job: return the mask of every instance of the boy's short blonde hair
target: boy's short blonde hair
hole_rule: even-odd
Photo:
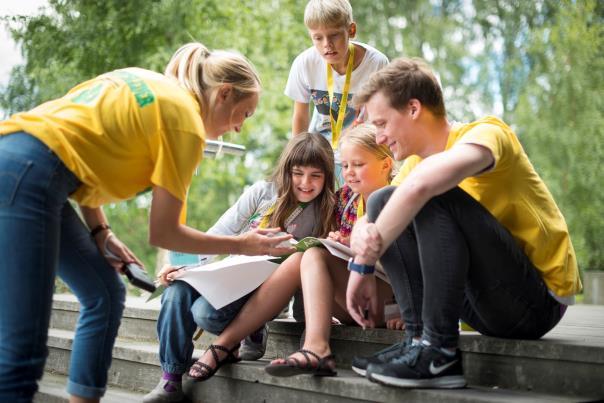
[[[353,14],[351,5],[348,0],[310,0],[305,9],[304,18],[304,22],[307,28],[313,29],[321,27],[327,27],[331,28],[336,27],[341,27],[348,28],[353,21]]]

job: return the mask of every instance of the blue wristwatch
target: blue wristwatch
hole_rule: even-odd
[[[375,269],[375,265],[373,265],[359,264],[354,262],[354,258],[350,258],[348,262],[348,270],[350,271],[354,271],[362,275],[365,275],[374,273]]]

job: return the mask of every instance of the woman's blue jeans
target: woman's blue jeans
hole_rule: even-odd
[[[124,307],[125,287],[119,276],[100,253],[87,228],[68,201],[68,196],[78,188],[80,182],[48,147],[31,135],[21,132],[0,136],[0,275],[2,279],[0,283],[0,402],[31,402],[37,389],[37,380],[41,378],[48,350],[46,345],[56,273],[73,290],[80,303],[80,314],[73,342],[67,389],[70,394],[88,398],[98,398],[104,394],[112,350]]]
[[[419,336],[438,347],[456,347],[458,342],[458,322],[460,318],[482,334],[496,337],[534,339],[540,338],[557,324],[566,309],[551,296],[538,271],[509,232],[479,203],[460,188],[455,188],[432,199],[422,208],[413,221],[387,249],[380,261],[388,275],[405,322],[406,332],[412,336]],[[373,223],[396,187],[387,187],[373,193],[369,199],[367,209],[368,219]]]
[[[161,309],[157,324],[157,329],[160,345],[159,352],[161,367],[164,372],[175,374],[183,374],[189,366],[193,351],[193,343],[192,338],[197,327],[214,334],[219,335],[231,322],[236,316],[252,294],[248,294],[220,309],[216,309],[190,285],[182,281],[175,281],[163,292]]]

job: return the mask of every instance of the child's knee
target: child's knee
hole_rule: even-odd
[[[221,334],[231,321],[236,316],[237,312],[224,308],[228,308],[228,306],[217,310],[206,300],[202,296],[195,301],[195,303],[191,309],[194,322],[201,328],[210,333],[217,335]]]
[[[190,300],[194,298],[193,293],[196,293],[194,289],[186,283],[181,281],[176,281],[166,288],[162,295],[162,305],[168,303],[174,303],[179,304]]]
[[[304,252],[304,253],[301,259],[301,263],[303,267],[308,264],[313,264],[319,260],[322,260],[325,256],[325,249],[320,248],[316,247],[313,247]]]
[[[296,252],[288,257],[281,265],[282,266],[287,267],[288,272],[289,271],[294,270],[299,270],[300,268],[301,262],[304,254],[301,252]]]

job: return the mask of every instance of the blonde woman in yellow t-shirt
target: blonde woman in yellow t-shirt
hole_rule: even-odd
[[[581,287],[574,251],[565,221],[552,196],[532,165],[512,129],[499,119],[489,116],[468,124],[451,123],[447,120],[441,87],[431,70],[421,61],[401,58],[371,76],[361,91],[355,95],[355,103],[366,107],[370,121],[378,128],[377,142],[389,146],[397,160],[406,160],[392,187],[377,191],[369,198],[366,216],[357,221],[352,233],[351,246],[356,255],[349,264],[350,274],[347,293],[347,310],[362,326],[373,326],[377,310],[375,291],[374,265],[378,258],[388,275],[406,326],[406,340],[371,357],[358,357],[353,360],[353,369],[373,381],[399,387],[455,388],[465,386],[461,353],[458,348],[460,318],[482,334],[506,338],[539,339],[557,324]]]
[[[42,373],[46,356],[46,344],[55,273],[59,275],[75,293],[81,303],[81,314],[74,339],[67,389],[73,402],[98,402],[105,390],[112,349],[124,306],[125,289],[118,275],[125,263],[141,262],[112,232],[102,209],[102,205],[131,198],[147,189],[153,189],[149,229],[150,244],[175,251],[203,254],[284,254],[292,250],[276,247],[291,236],[268,236],[277,229],[256,230],[237,236],[224,236],[207,234],[184,225],[180,219],[192,175],[201,158],[206,139],[216,139],[228,131],[239,132],[245,120],[255,112],[261,86],[259,78],[252,64],[239,53],[224,51],[210,51],[200,43],[190,43],[180,48],[173,56],[163,74],[137,68],[129,68],[110,72],[78,85],[61,98],[47,102],[27,112],[19,113],[0,123],[0,253],[2,257],[0,293],[0,401],[31,401]],[[70,203],[70,199],[79,205],[83,222]]]

